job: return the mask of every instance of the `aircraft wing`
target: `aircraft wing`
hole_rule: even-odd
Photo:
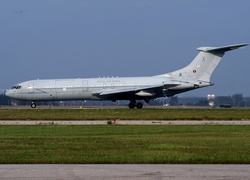
[[[104,96],[109,95],[113,95],[123,93],[134,93],[138,92],[142,90],[148,90],[156,88],[160,88],[164,86],[165,85],[161,84],[159,85],[149,86],[141,88],[135,87],[121,88],[117,88],[113,89],[111,88],[99,91],[100,92],[94,92],[93,95]]]
[[[116,89],[108,89],[97,92],[92,93],[95,95],[101,96],[112,95],[121,93],[136,92],[136,88],[128,87],[130,88],[124,88],[120,89],[122,88]]]
[[[152,91],[158,92],[157,91],[165,89],[179,85],[179,84],[174,83],[172,84],[158,84],[154,85],[146,86],[139,88],[141,87],[135,87],[121,88],[117,88],[111,89],[113,88],[105,89],[100,91],[94,92],[91,94],[98,96],[110,96],[125,93],[131,93],[133,94],[137,93],[141,91],[145,91],[145,92],[149,91],[153,92]]]

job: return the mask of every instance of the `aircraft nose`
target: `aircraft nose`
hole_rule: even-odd
[[[7,92],[5,92],[5,96],[9,97],[10,95],[10,93],[7,89]]]
[[[10,91],[12,90],[7,90],[9,91],[5,92],[5,96],[12,98],[15,98],[16,97],[16,93],[12,92]]]

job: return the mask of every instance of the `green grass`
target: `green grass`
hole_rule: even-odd
[[[143,109],[0,109],[0,120],[111,120],[117,117],[122,120],[201,120],[205,119],[208,120],[241,120],[250,119],[250,109],[182,109],[148,108]]]
[[[0,164],[13,164],[22,163],[37,164],[70,163],[91,164],[106,163],[111,164],[116,163],[120,164],[141,163],[151,163],[155,164],[176,163],[207,164],[213,163],[224,164],[250,164],[250,126],[223,125],[171,126],[156,125],[140,126],[118,125],[102,125],[80,126],[45,125],[35,126],[28,126],[0,126]]]

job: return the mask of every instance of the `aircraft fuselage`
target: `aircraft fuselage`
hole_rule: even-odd
[[[168,81],[166,78],[158,77],[148,77],[126,78],[111,77],[109,78],[92,78],[80,79],[82,78],[74,79],[63,79],[41,80],[33,80],[20,83],[12,88],[10,93],[10,90],[6,93],[9,97],[11,93],[12,98],[21,100],[36,101],[64,100],[120,100],[143,99],[151,99],[155,97],[161,97],[165,96],[162,91],[159,90],[159,92],[155,91],[154,87],[158,87],[160,85],[164,86]],[[101,91],[103,93],[111,91],[114,93],[111,96],[110,94],[104,95],[99,95]],[[147,88],[152,87],[152,91],[148,90],[144,93],[143,88]],[[195,85],[188,83],[189,87],[193,88]],[[122,89],[122,94],[118,93]],[[132,96],[131,90],[134,95]],[[126,93],[126,89],[129,91]]]
[[[10,97],[14,99],[32,101],[31,107],[36,107],[34,101],[79,100],[109,100],[113,101],[120,100],[130,100],[129,108],[133,108],[135,107],[140,108],[144,105],[140,102],[136,103],[136,100],[143,100],[148,103],[152,99],[166,96],[170,97],[176,94],[199,88],[206,87],[214,84],[210,82],[210,78],[213,72],[219,63],[225,52],[240,48],[249,44],[237,44],[233,45],[220,47],[202,47],[198,48],[199,53],[190,64],[183,68],[172,72],[155,76],[143,77],[124,77],[120,78],[116,77],[97,78],[59,79],[25,81],[14,86],[6,92],[6,96]]]

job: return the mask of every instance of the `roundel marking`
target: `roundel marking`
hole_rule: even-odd
[[[196,70],[193,70],[193,73],[196,73]]]

